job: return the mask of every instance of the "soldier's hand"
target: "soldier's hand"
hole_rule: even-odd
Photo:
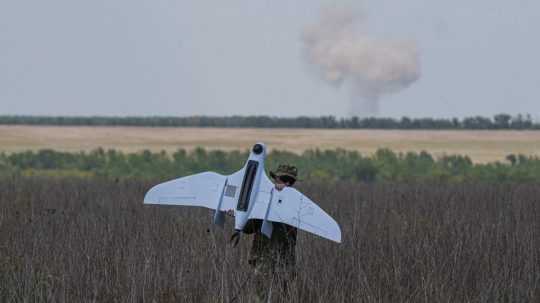
[[[240,238],[240,232],[237,231],[233,233],[230,239],[230,244],[234,247],[236,247],[238,245]]]

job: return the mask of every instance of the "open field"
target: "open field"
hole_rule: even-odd
[[[280,302],[540,302],[540,186],[536,184],[364,184],[338,183],[332,185],[303,183],[301,190],[316,201],[340,223],[344,241],[340,245],[300,231],[297,248],[297,280],[290,284],[292,297],[286,298],[277,292],[272,296]],[[233,228],[229,219],[224,231],[211,225],[211,212],[204,209],[142,205],[143,194],[153,183],[137,181],[111,182],[95,179],[11,178],[0,183],[0,302],[253,302],[252,268],[246,262],[251,236],[244,236],[236,249],[227,244]]]
[[[157,128],[135,127],[65,127],[43,126],[0,126],[0,150],[10,152],[30,149],[34,150],[44,148],[73,151],[94,149],[98,147],[111,148],[132,152],[148,149],[156,151],[161,150],[175,150],[179,148],[191,149],[200,146],[211,149],[236,150],[246,150],[257,141],[262,141],[268,144],[270,148],[300,152],[307,149],[327,149],[342,148],[359,151],[368,154],[372,153],[379,148],[389,148],[395,151],[418,151],[425,150],[436,156],[447,154],[459,154],[468,155],[476,162],[502,161],[507,154],[540,155],[540,131],[441,131],[419,130],[355,130],[303,129],[254,129],[232,128]]]

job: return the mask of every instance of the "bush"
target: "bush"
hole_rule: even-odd
[[[290,163],[299,167],[300,179],[332,181],[341,180],[372,182],[402,182],[421,181],[466,182],[476,181],[497,182],[521,182],[540,181],[540,159],[536,157],[527,157],[523,155],[509,155],[506,163],[499,162],[482,164],[474,164],[468,156],[448,155],[435,160],[428,152],[396,153],[388,149],[380,149],[372,157],[366,157],[355,151],[337,150],[308,150],[300,155],[285,151],[273,151],[269,154],[266,169],[273,169],[280,163]],[[208,151],[200,147],[190,152],[179,150],[173,153],[144,151],[139,153],[125,154],[119,151],[98,149],[90,152],[69,153],[50,150],[31,151],[9,154],[0,154],[0,175],[9,175],[23,172],[34,175],[44,174],[48,175],[65,174],[119,178],[141,178],[145,179],[166,178],[174,178],[209,170],[229,175],[242,167],[248,155],[248,151],[234,151],[228,152],[216,150]]]

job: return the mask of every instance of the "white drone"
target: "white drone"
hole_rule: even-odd
[[[212,172],[205,172],[173,180],[156,185],[147,192],[144,198],[144,204],[195,206],[204,207],[215,210],[214,223],[220,226],[224,225],[226,212],[234,209],[235,229],[238,234],[243,230],[248,220],[253,219],[264,220],[260,231],[270,239],[273,227],[272,222],[284,223],[336,242],[341,242],[341,231],[335,220],[326,213],[312,201],[294,188],[288,187],[278,191],[265,173],[264,164],[267,149],[263,143],[257,143],[253,147],[246,163],[242,169],[230,175],[226,176]]]

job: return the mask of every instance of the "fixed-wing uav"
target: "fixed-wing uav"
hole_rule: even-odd
[[[253,147],[243,168],[236,172],[227,176],[212,172],[205,172],[180,178],[156,185],[147,192],[144,198],[144,204],[152,204],[206,207],[215,211],[213,222],[219,226],[224,226],[226,211],[234,210],[235,223],[234,227],[237,232],[241,232],[249,220],[254,219],[262,220],[261,232],[268,237],[271,237],[273,227],[272,222],[284,223],[336,242],[341,242],[341,232],[337,222],[307,197],[292,187],[286,187],[279,191],[267,176],[264,169],[264,162],[266,154],[266,146],[262,143],[257,143]]]

